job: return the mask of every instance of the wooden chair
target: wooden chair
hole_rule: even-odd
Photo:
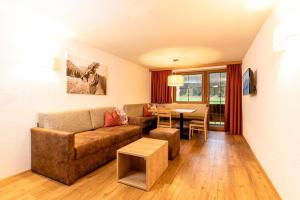
[[[160,109],[158,110],[157,111],[157,127],[160,128],[158,127],[165,128],[176,128],[176,121],[172,120],[171,110],[165,109]]]
[[[205,113],[204,118],[203,120],[193,120],[190,122],[189,129],[189,141],[193,135],[194,131],[198,131],[198,132],[202,131],[204,132],[205,140],[206,142],[208,135],[208,107]]]

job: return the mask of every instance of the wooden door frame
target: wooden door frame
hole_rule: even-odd
[[[212,73],[219,73],[226,72],[227,74],[227,69],[218,69],[216,70],[210,70],[206,71],[207,75],[206,73],[207,80],[206,85],[207,97],[206,101],[208,106],[209,106],[210,88],[210,81],[209,74]],[[225,127],[224,126],[220,127],[216,127],[212,126],[209,125],[208,128],[209,130],[214,131],[224,131],[225,129]],[[209,124],[209,120],[208,119],[208,124]],[[210,116],[210,113],[209,114]]]

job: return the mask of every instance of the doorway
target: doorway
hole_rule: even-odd
[[[214,71],[208,72],[208,94],[209,116],[209,129],[212,130],[224,130],[225,119],[224,118],[225,107],[226,89],[226,76],[227,78],[226,70],[221,70],[223,71]]]

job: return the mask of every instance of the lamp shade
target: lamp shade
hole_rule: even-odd
[[[183,86],[184,84],[184,77],[181,75],[171,75],[169,76],[168,77],[168,86]]]

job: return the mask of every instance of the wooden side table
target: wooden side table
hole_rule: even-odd
[[[122,148],[117,151],[117,176],[118,182],[148,191],[168,167],[168,141],[146,138],[142,138]]]

